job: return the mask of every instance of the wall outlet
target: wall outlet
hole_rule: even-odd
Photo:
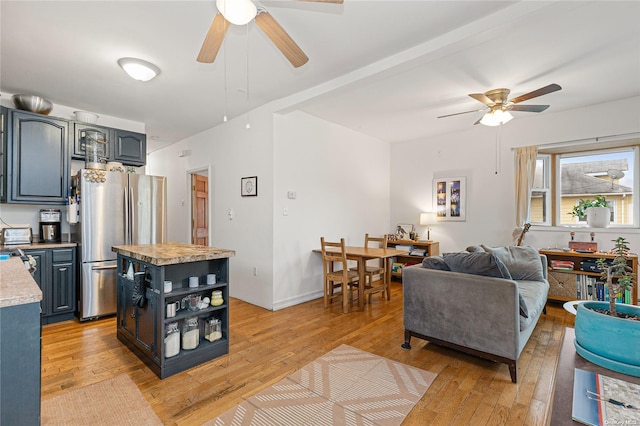
[[[283,210],[283,216],[288,216],[289,212],[288,208],[286,207],[284,207]]]

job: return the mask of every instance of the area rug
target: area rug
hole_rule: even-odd
[[[106,380],[61,394],[47,399],[43,399],[41,403],[41,425],[106,425],[162,425],[162,423],[135,384],[125,373],[110,379]]]
[[[207,426],[243,425],[284,426],[382,425],[386,426],[399,425],[424,394],[435,378],[436,374],[381,357],[346,345],[341,345],[270,387],[260,392],[205,424]]]

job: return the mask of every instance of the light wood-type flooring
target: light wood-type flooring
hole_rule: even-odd
[[[182,373],[160,380],[116,338],[116,320],[111,318],[84,323],[70,321],[43,326],[42,335],[42,398],[48,397],[109,378],[121,373],[127,373],[137,385],[155,412],[166,425],[198,425],[220,414],[262,389],[271,385],[339,345],[345,344],[436,373],[438,377],[405,420],[404,425],[545,425],[550,412],[554,376],[564,328],[573,325],[573,316],[565,312],[560,305],[549,304],[519,360],[517,385],[511,382],[507,366],[466,355],[413,338],[411,351],[403,350],[402,305],[402,285],[393,281],[391,301],[383,300],[378,293],[363,310],[343,314],[340,302],[325,309],[321,299],[273,312],[234,299],[230,299],[230,353]]]

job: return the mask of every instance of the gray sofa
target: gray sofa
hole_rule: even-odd
[[[436,256],[424,259],[423,264],[403,268],[403,311],[405,335],[404,349],[411,349],[410,341],[413,336],[487,359],[508,364],[512,382],[517,383],[517,361],[537,322],[545,307],[549,285],[547,281],[547,259],[532,247],[500,247],[494,248],[482,246],[473,253],[446,253],[441,257]]]

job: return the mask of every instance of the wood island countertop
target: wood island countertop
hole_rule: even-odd
[[[7,260],[0,261],[0,308],[39,302],[42,300],[42,291],[26,268],[19,256],[14,256]]]
[[[155,265],[159,266],[183,263],[195,262],[214,259],[226,258],[235,256],[234,250],[182,243],[169,242],[161,244],[127,245],[113,246],[111,250],[118,254]]]

